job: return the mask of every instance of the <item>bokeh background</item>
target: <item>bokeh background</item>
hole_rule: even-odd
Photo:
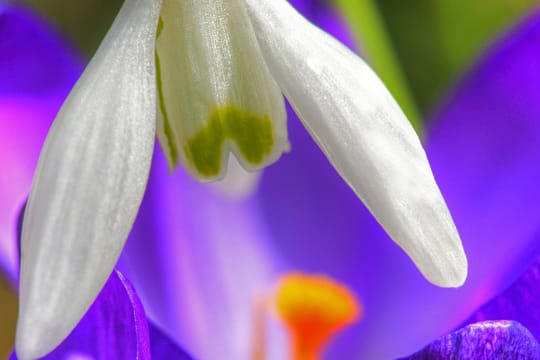
[[[311,0],[315,2],[324,2],[332,4],[341,9],[354,31],[355,23],[371,23],[374,16],[379,16],[383,29],[386,33],[413,100],[421,115],[428,115],[435,102],[474,59],[502,31],[523,16],[529,10],[539,3],[535,0],[341,0]],[[17,2],[34,8],[60,27],[71,40],[88,56],[92,55],[106,32],[121,4],[122,0],[79,0],[75,1],[53,0],[18,0]],[[364,34],[355,33],[358,38],[369,36],[369,29],[363,29]],[[365,9],[374,9],[376,14]]]

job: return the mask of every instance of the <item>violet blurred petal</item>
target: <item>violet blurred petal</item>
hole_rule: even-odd
[[[150,341],[148,325],[145,313],[141,303],[132,285],[119,271],[115,271],[111,276],[93,304],[74,330],[54,351],[43,359],[69,359],[70,355],[84,356],[96,359],[110,359],[127,360],[138,359],[142,360],[150,359]]]
[[[122,271],[133,281],[144,304],[149,317],[177,343],[199,359],[240,359],[249,354],[251,337],[251,311],[255,296],[271,287],[278,264],[270,246],[270,238],[256,198],[237,199],[222,195],[206,184],[199,183],[192,179],[180,168],[169,176],[165,157],[157,145],[146,193],[136,222],[124,249],[120,264]]]
[[[469,278],[464,287],[456,290],[437,289],[424,281],[407,262],[405,256],[387,240],[386,236],[361,205],[355,202],[352,194],[332,170],[297,121],[290,120],[290,139],[294,150],[265,172],[261,185],[260,199],[270,232],[285,260],[303,269],[325,272],[351,285],[364,303],[366,315],[361,323],[347,331],[327,351],[330,358],[348,358],[352,350],[361,359],[393,358],[415,351],[438,334],[445,333],[459,325],[471,312],[513,281],[538,252],[536,233],[540,227],[540,192],[537,185],[540,181],[540,57],[540,11],[534,15],[495,45],[470,72],[440,111],[428,136],[427,151],[437,180],[453,214],[471,264]],[[403,331],[403,324],[414,324],[414,331]]]
[[[151,323],[148,324],[150,338],[152,359],[159,360],[190,360],[193,358],[179,347],[168,337],[160,330],[156,326]]]
[[[434,341],[418,352],[404,359],[414,360],[431,359],[471,359],[494,360],[527,360],[540,358],[540,346],[536,340],[527,329],[517,322],[509,321],[497,321],[493,322],[486,322],[469,325],[463,328]]]
[[[290,3],[304,16],[309,20],[350,48],[354,51],[355,43],[354,35],[348,25],[343,19],[341,15],[337,10],[334,4],[325,0],[290,0]]]
[[[81,60],[54,29],[39,17],[19,6],[0,6],[0,145],[0,241],[0,265],[7,270],[11,280],[15,282],[18,276],[19,258],[17,248],[16,227],[18,214],[29,193],[33,174],[42,145],[49,127],[62,102],[75,82],[82,68]]]
[[[471,275],[468,281],[469,285],[481,287],[491,293],[501,283],[509,283],[519,276],[536,257],[539,246],[537,236],[540,226],[540,192],[538,188],[540,181],[540,67],[540,9],[530,18],[500,40],[469,73],[439,112],[427,139],[427,148],[433,167],[462,236],[471,261]],[[507,271],[501,271],[500,264],[516,264]]]
[[[481,307],[465,322],[466,324],[488,320],[496,320],[500,319],[513,320],[517,321],[524,325],[535,337],[540,339],[540,256],[535,261],[524,274],[506,290]]]
[[[12,5],[0,5],[0,97],[19,95],[23,96],[34,95],[48,95],[59,92],[64,95],[74,83],[80,74],[82,60],[68,44],[60,33],[38,15],[33,13],[22,6]]]

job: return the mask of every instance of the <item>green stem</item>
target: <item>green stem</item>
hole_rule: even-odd
[[[367,60],[386,85],[401,107],[411,123],[419,135],[421,134],[421,117],[395,55],[376,5],[372,0],[334,0],[337,6],[351,27],[355,36],[359,46]]]

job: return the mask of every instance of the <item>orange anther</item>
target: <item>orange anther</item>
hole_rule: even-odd
[[[292,360],[312,360],[320,358],[325,347],[336,333],[355,322],[360,318],[362,311],[361,305],[349,289],[326,276],[318,275],[306,275],[299,273],[291,273],[281,277],[276,290],[276,302],[277,312],[289,329],[292,340]]]

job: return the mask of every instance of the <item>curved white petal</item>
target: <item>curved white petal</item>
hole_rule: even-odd
[[[113,269],[138,211],[148,177],[155,133],[155,91],[154,49],[155,31],[160,4],[160,0],[127,0],[102,44],[61,109],[49,134],[40,158],[25,216],[22,239],[21,300],[16,345],[19,359],[33,359],[44,355],[54,349],[71,331],[92,303]]]
[[[158,138],[172,168],[180,161],[188,172],[197,179],[209,181],[224,178],[230,151],[245,169],[254,171],[274,162],[288,149],[286,118],[283,96],[265,64],[242,0],[164,0],[158,30],[156,53],[159,99]]]
[[[440,286],[459,286],[464,282],[467,271],[467,261],[457,231],[434,179],[424,151],[417,136],[400,109],[381,81],[365,63],[333,38],[308,22],[284,0],[245,0],[265,59],[276,80],[307,128],[336,169],[362,200],[394,240],[405,250],[428,280]]]

